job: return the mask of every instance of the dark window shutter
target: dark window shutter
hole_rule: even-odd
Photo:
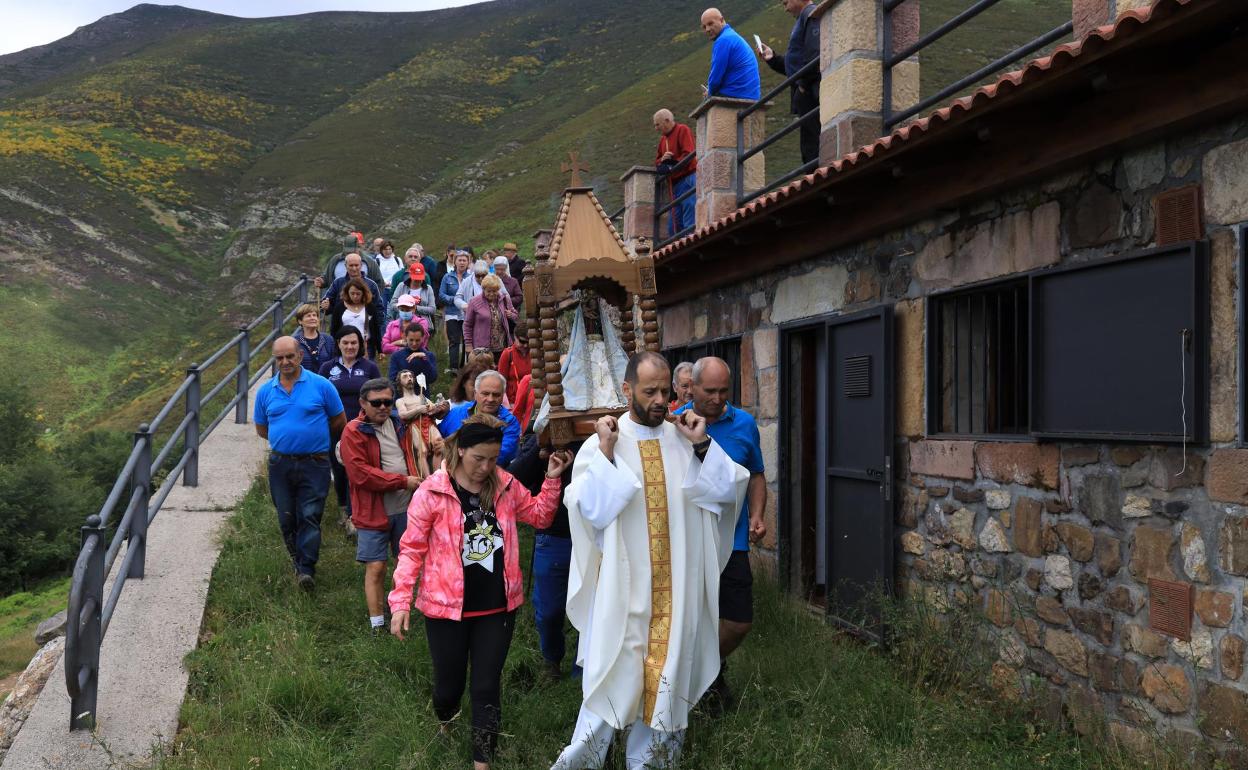
[[[1203,237],[1203,218],[1201,208],[1201,189],[1199,185],[1190,185],[1160,193],[1154,200],[1157,246],[1164,246],[1182,242],[1198,240]]]

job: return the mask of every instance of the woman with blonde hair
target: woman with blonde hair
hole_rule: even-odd
[[[497,275],[486,275],[481,281],[482,292],[469,302],[466,309],[463,332],[466,348],[470,350],[482,349],[491,352],[494,361],[498,361],[503,351],[511,345],[512,339],[509,322],[517,320],[517,314],[508,295],[503,292],[503,284]]]
[[[501,675],[514,630],[515,614],[524,597],[517,521],[539,529],[551,526],[559,503],[562,472],[573,462],[569,451],[551,453],[540,493],[535,497],[508,473],[496,467],[503,438],[503,422],[488,414],[476,414],[445,440],[445,467],[432,474],[415,493],[410,504],[389,604],[392,612],[391,632],[402,641],[409,630],[413,588],[419,579],[416,606],[425,617],[426,636],[433,667],[433,707],[444,733],[460,708],[465,682],[471,669],[472,752],[475,770],[487,770],[493,757],[501,722]]]
[[[302,355],[302,367],[312,373],[319,373],[321,366],[334,358],[338,354],[335,342],[331,335],[320,330],[319,307],[313,303],[304,303],[297,308],[294,316],[299,327],[294,332],[293,336],[299,344]]]

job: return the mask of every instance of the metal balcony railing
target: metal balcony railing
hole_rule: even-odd
[[[788,89],[797,81],[819,71],[820,59],[813,59],[758,100],[738,112],[737,117],[736,196],[739,207],[819,167],[818,159],[812,159],[787,172],[774,181],[754,190],[745,190],[745,168],[748,160],[798,129],[808,119],[817,119],[819,112],[818,106],[804,114],[796,117],[791,122],[749,147],[745,147],[745,128],[747,119],[774,98]]]
[[[680,173],[695,161],[696,153],[691,153],[667,171],[656,173],[655,184],[655,202],[653,242],[655,250],[694,231],[697,222],[691,222],[678,230],[675,225],[677,209],[683,202],[696,195],[696,188],[692,188],[677,196],[671,196],[672,186],[669,181],[671,177]],[[668,213],[669,223],[664,233],[663,216]],[[671,199],[660,205],[667,198]]]
[[[882,80],[883,93],[882,106],[884,130],[888,132],[897,125],[936,106],[972,85],[1073,33],[1073,22],[1069,20],[960,79],[942,88],[938,92],[901,111],[893,110],[893,70],[901,63],[917,54],[987,10],[998,4],[1002,0],[979,0],[901,50],[894,52],[893,15],[898,8],[911,0],[881,0],[883,13],[883,46],[884,56]]]
[[[236,423],[248,422],[248,394],[251,387],[276,368],[271,357],[252,375],[251,363],[278,338],[300,304],[307,301],[310,282],[306,274],[282,294],[275,297],[267,309],[203,362],[189,366],[185,379],[151,421],[139,425],[134,437],[134,446],[99,513],[89,517],[82,529],[82,546],[73,571],[68,601],[65,654],[66,686],[71,699],[71,730],[95,727],[101,646],[118,602],[129,578],[144,578],[147,531],[180,477],[184,486],[198,486],[199,446],[233,409]],[[207,393],[202,393],[203,374],[234,350],[236,363]],[[202,427],[201,412],[231,384],[235,394],[206,427]],[[178,406],[184,405],[184,416],[153,458],[157,432]],[[107,598],[103,595],[107,579],[124,542],[129,545]],[[108,524],[124,497],[125,507],[111,541],[106,541]],[[158,489],[152,492],[152,483],[180,447],[180,454]],[[265,337],[253,345],[251,332],[267,324],[271,327]],[[298,300],[285,312],[286,302],[297,295]]]

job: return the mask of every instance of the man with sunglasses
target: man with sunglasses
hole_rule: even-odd
[[[339,451],[350,482],[352,520],[357,530],[357,561],[365,567],[364,590],[372,635],[381,635],[385,628],[384,606],[386,565],[391,555],[397,558],[400,539],[406,527],[408,506],[413,492],[420,484],[411,442],[407,438],[405,425],[392,411],[395,402],[393,386],[385,379],[378,378],[367,381],[360,389],[360,413],[343,431]]]

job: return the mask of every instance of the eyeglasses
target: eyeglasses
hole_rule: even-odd
[[[366,402],[374,408],[387,408],[392,407],[394,403],[394,399],[375,399],[377,400],[368,399]]]

